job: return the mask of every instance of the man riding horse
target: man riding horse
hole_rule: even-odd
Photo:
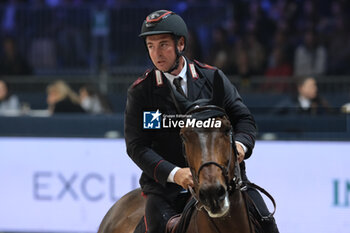
[[[140,180],[142,191],[146,199],[145,217],[141,219],[148,233],[163,233],[167,222],[171,216],[181,213],[190,195],[187,191],[188,187],[193,187],[193,179],[182,152],[182,144],[179,134],[179,128],[144,129],[144,112],[153,112],[152,121],[159,120],[160,114],[171,116],[184,113],[179,107],[174,98],[174,91],[179,92],[190,101],[195,101],[199,99],[210,99],[212,95],[214,74],[218,73],[225,87],[221,90],[223,98],[223,107],[227,114],[235,132],[235,143],[237,148],[241,171],[242,180],[247,180],[244,159],[248,159],[252,153],[255,142],[256,128],[255,122],[248,108],[243,104],[239,93],[227,78],[223,72],[214,67],[195,61],[189,60],[184,54],[188,39],[187,26],[181,17],[173,12],[166,10],[158,10],[148,15],[142,25],[140,37],[143,39],[154,68],[145,72],[128,90],[127,104],[125,114],[125,137],[128,154],[132,159],[143,171]],[[269,211],[260,195],[255,189],[249,188],[248,193],[255,203],[262,215],[268,215]],[[274,219],[272,218],[261,223],[266,232],[278,232]],[[142,227],[137,227],[136,232]]]

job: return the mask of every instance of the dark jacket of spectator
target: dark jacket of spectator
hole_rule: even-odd
[[[80,105],[79,98],[77,94],[63,81],[56,81],[48,86],[47,89],[47,95],[48,93],[47,100],[48,106],[51,113],[51,114],[60,113],[83,113],[85,112],[81,106]]]
[[[0,74],[5,75],[30,75],[33,73],[31,67],[27,61],[17,50],[14,40],[10,38],[6,38],[3,42],[3,54],[0,59]]]

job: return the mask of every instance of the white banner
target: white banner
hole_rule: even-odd
[[[106,139],[8,138],[0,138],[0,231],[43,232],[96,232],[99,224],[103,217],[116,200],[129,191],[138,186],[140,171],[126,154],[124,140]],[[350,155],[350,142],[293,142],[259,141],[256,145],[253,156],[247,162],[247,172],[250,180],[268,190],[275,197],[277,204],[276,219],[281,233],[308,233],[312,232],[325,233],[341,233],[350,232]]]
[[[265,188],[275,199],[277,203],[277,211],[275,216],[281,233],[308,233],[312,232],[323,233],[350,233],[350,227],[350,142],[296,142],[262,141],[257,143],[252,157],[247,162],[247,173],[251,182],[258,184]],[[270,202],[265,199],[268,204]]]
[[[124,140],[106,139],[100,139],[18,138],[0,138],[0,147],[0,231],[71,232],[96,232],[99,225],[104,215],[117,199],[132,189],[138,187],[138,179],[141,173],[139,169],[131,160],[126,153]]]

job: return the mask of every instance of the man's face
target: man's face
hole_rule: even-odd
[[[61,99],[58,91],[53,87],[51,87],[48,91],[47,97],[47,101],[48,105],[53,105],[60,101]]]
[[[309,78],[304,81],[304,82],[299,88],[299,94],[308,99],[314,99],[317,95],[317,85],[315,79],[311,78]]]
[[[7,88],[6,84],[2,81],[0,81],[0,100],[6,99],[5,98],[7,94]]]
[[[155,35],[147,36],[146,39],[146,44],[151,60],[158,70],[165,72],[172,68],[174,64],[176,59],[175,46],[174,40],[170,34],[158,34],[160,35]]]

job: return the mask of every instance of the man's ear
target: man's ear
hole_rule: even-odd
[[[180,53],[184,51],[185,47],[185,41],[184,37],[181,37],[178,41],[177,46],[178,50]]]

